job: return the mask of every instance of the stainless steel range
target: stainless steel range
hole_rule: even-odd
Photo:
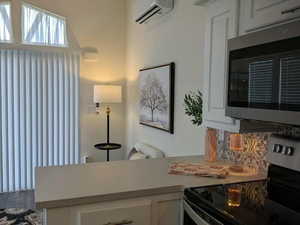
[[[185,213],[185,225],[279,225],[300,225],[300,140],[287,139],[279,136],[272,136],[269,143],[267,159],[270,164],[268,172],[268,181],[249,182],[238,184],[213,186],[202,188],[190,188],[185,191],[185,199],[184,203]],[[232,186],[239,187],[241,200],[237,207],[229,206],[229,190]]]

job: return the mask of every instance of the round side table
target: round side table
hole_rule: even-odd
[[[110,161],[110,151],[114,150],[118,150],[119,149],[122,147],[121,144],[113,143],[99,143],[101,144],[96,144],[94,147],[99,150],[102,150],[107,151],[107,161]]]

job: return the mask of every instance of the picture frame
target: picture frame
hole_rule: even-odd
[[[140,109],[139,120],[140,124],[146,126],[158,129],[169,133],[174,135],[174,115],[175,81],[175,64],[173,61],[172,63],[141,69],[139,72],[139,89],[140,99],[139,103]]]

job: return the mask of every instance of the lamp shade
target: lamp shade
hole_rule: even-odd
[[[94,103],[121,103],[122,101],[122,87],[117,85],[95,85],[94,88]]]

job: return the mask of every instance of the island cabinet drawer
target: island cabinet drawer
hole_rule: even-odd
[[[72,207],[61,208],[57,208],[49,209],[45,211],[45,218],[44,225],[152,225],[151,218],[152,220],[152,201],[147,199],[134,199],[130,200],[124,200],[85,205],[80,205]]]
[[[129,199],[110,201],[92,204],[82,205],[76,205],[69,207],[44,209],[44,221],[43,225],[182,225],[183,218],[182,215],[182,192],[177,193],[151,196],[140,198]]]
[[[126,202],[122,203],[107,205],[91,206],[87,206],[75,209],[74,213],[76,214],[75,218],[78,220],[74,223],[77,225],[151,225],[151,200],[142,200],[140,201]]]

